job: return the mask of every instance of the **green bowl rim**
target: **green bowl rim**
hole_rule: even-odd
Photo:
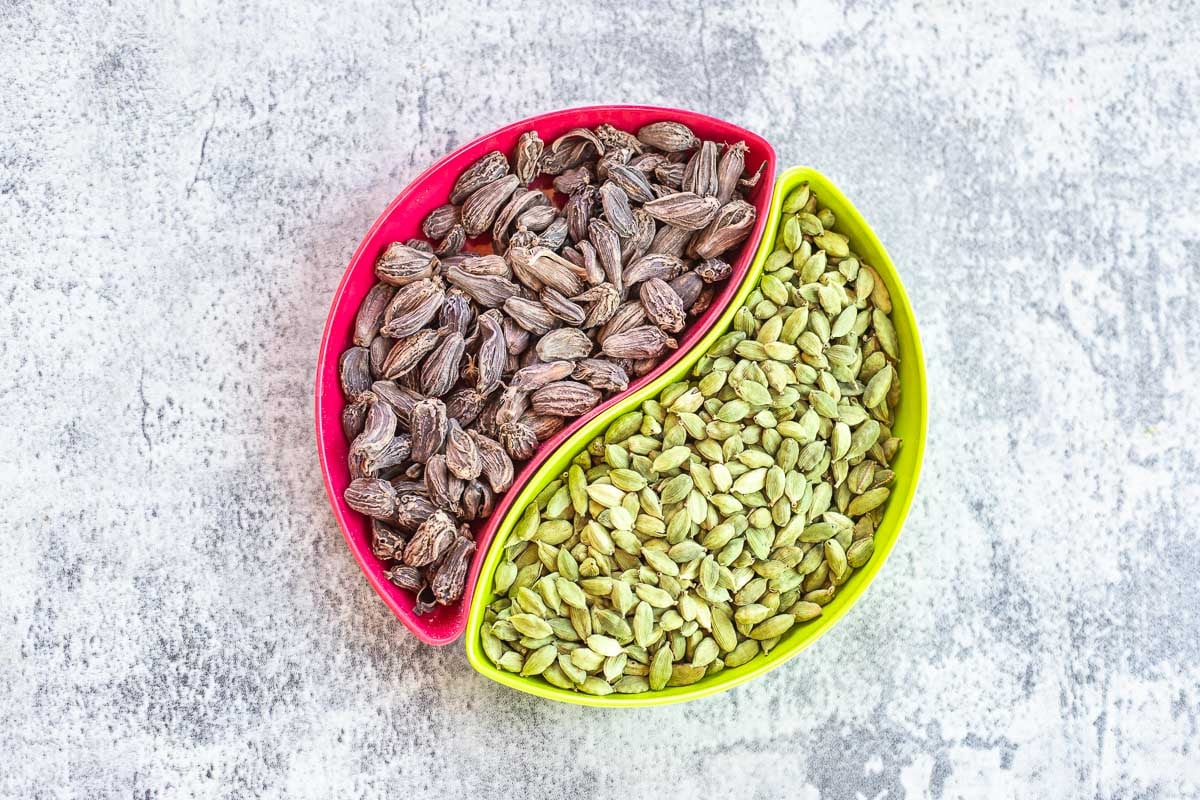
[[[575,452],[615,419],[689,373],[699,359],[730,326],[734,315],[759,281],[766,259],[773,250],[784,197],[803,181],[821,185],[818,190],[829,206],[839,205],[838,218],[850,217],[878,254],[872,265],[885,281],[894,307],[900,307],[911,322],[907,331],[916,357],[906,367],[915,371],[918,398],[905,394],[906,402],[918,401],[917,435],[905,440],[905,449],[914,451],[911,479],[900,496],[891,497],[883,524],[893,526],[897,531],[859,571],[844,593],[837,594],[822,616],[803,626],[809,635],[780,643],[767,658],[756,658],[744,666],[720,672],[714,681],[639,694],[595,696],[558,688],[541,681],[501,670],[492,665],[481,649],[478,635],[486,608],[484,596],[491,596],[490,583],[506,542],[522,510],[564,469],[557,454],[549,459],[520,492],[492,542],[471,603],[464,638],[468,661],[476,671],[503,685],[541,698],[579,705],[612,708],[640,708],[672,704],[714,695],[739,685],[784,664],[819,639],[840,620],[869,587],[887,559],[901,533],[919,481],[927,435],[928,408],[925,366],[918,325],[905,289],[885,248],[861,214],[833,182],[812,167],[796,166],[777,176],[763,238],[741,287],[708,334],[674,368],[589,423],[561,446],[558,453]]]

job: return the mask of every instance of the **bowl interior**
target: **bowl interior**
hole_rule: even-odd
[[[322,340],[316,374],[316,411],[317,444],[326,488],[334,514],[356,560],[372,587],[402,622],[425,643],[439,645],[454,641],[465,629],[468,604],[494,534],[521,487],[532,477],[540,465],[578,429],[626,396],[656,379],[689,353],[729,305],[748,270],[766,225],[775,172],[775,152],[761,136],[727,122],[685,110],[644,106],[597,106],[558,111],[516,122],[465,145],[437,162],[399,194],[372,226],[352,258],[335,295]],[[370,551],[370,526],[366,518],[349,509],[341,497],[350,480],[347,464],[348,446],[341,429],[341,416],[345,403],[337,380],[338,355],[351,344],[354,321],[360,303],[375,281],[373,267],[380,253],[391,243],[422,235],[419,226],[429,211],[445,203],[455,179],[472,163],[493,149],[511,155],[519,135],[535,129],[546,143],[574,127],[593,127],[606,121],[631,132],[649,123],[666,119],[687,123],[700,138],[723,142],[745,141],[750,149],[745,160],[749,171],[765,164],[763,176],[747,198],[758,210],[755,228],[731,263],[734,270],[710,308],[678,337],[679,347],[653,371],[632,383],[625,393],[615,395],[544,443],[536,455],[519,470],[512,489],[497,501],[492,516],[475,524],[477,547],[461,601],[419,617],[412,612],[413,595],[387,582],[384,566]]]
[[[487,555],[480,582],[471,603],[466,640],[467,658],[475,669],[497,682],[541,697],[576,704],[610,707],[639,707],[659,705],[708,696],[745,682],[787,661],[830,629],[862,594],[883,565],[898,536],[916,488],[924,450],[927,412],[924,364],[916,323],[908,300],[895,269],[876,236],[854,207],[828,179],[811,168],[797,167],[782,174],[775,185],[766,231],[748,275],[718,322],[694,349],[655,381],[623,399],[586,424],[548,460],[515,499]],[[492,576],[502,557],[503,546],[524,509],[548,483],[558,477],[580,451],[616,417],[635,408],[673,382],[686,378],[694,365],[729,326],[737,309],[756,285],[766,258],[774,249],[783,198],[802,182],[807,180],[822,202],[833,210],[837,218],[835,229],[850,236],[854,250],[879,272],[889,290],[893,305],[892,319],[899,334],[901,352],[900,375],[902,394],[892,431],[904,441],[892,465],[895,475],[893,492],[875,536],[875,554],[868,563],[853,574],[818,619],[795,627],[768,655],[755,658],[742,667],[723,670],[692,685],[635,695],[591,696],[554,687],[539,679],[527,678],[495,668],[484,654],[479,634],[486,608],[494,599]]]

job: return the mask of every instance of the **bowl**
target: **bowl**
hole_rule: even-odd
[[[834,184],[816,170],[800,166],[784,173],[775,184],[765,236],[757,250],[751,269],[718,322],[693,349],[652,382],[625,396],[585,423],[540,468],[520,492],[500,526],[482,569],[483,578],[472,598],[467,628],[466,649],[469,662],[480,673],[506,686],[551,700],[599,707],[641,707],[663,705],[713,695],[755,678],[791,659],[835,625],[865,591],[883,565],[900,532],[916,488],[924,451],[927,415],[926,384],[921,344],[911,306],[892,262],[868,224]],[[582,449],[617,417],[640,406],[644,400],[657,396],[667,385],[686,378],[699,359],[730,326],[736,311],[756,285],[765,262],[774,247],[784,197],[805,180],[837,217],[835,230],[849,235],[856,251],[875,267],[889,290],[893,305],[892,319],[900,338],[901,359],[899,372],[902,392],[892,431],[905,441],[891,467],[895,473],[893,491],[875,536],[874,557],[850,577],[819,618],[793,628],[767,656],[757,656],[742,667],[726,669],[691,685],[632,695],[594,696],[557,688],[540,679],[524,677],[495,668],[483,651],[480,633],[486,608],[494,599],[492,577],[502,557],[504,545],[524,509],[548,483],[558,477]]]
[[[402,623],[426,644],[445,645],[457,639],[465,629],[468,603],[493,536],[521,487],[530,480],[539,466],[585,423],[659,377],[690,352],[728,306],[747,271],[766,224],[775,170],[775,152],[761,136],[725,121],[683,110],[648,106],[606,105],[556,111],[516,122],[484,136],[447,155],[414,180],[386,208],[367,233],[351,259],[333,298],[321,343],[316,370],[315,423],[321,469],[332,509],[350,550],[371,586]],[[518,471],[511,489],[498,499],[492,516],[475,524],[477,548],[465,585],[463,600],[421,616],[412,613],[413,593],[394,586],[384,577],[385,567],[371,552],[369,521],[346,505],[341,495],[351,481],[347,464],[348,446],[341,429],[341,416],[345,403],[340,390],[337,372],[339,354],[351,344],[353,324],[361,301],[375,281],[373,267],[380,253],[391,243],[421,235],[421,223],[430,210],[445,203],[454,182],[467,167],[489,151],[498,150],[510,155],[520,134],[533,129],[547,142],[575,127],[593,127],[605,121],[631,132],[649,123],[668,119],[685,123],[702,139],[724,142],[745,141],[749,148],[745,164],[750,171],[765,163],[763,176],[747,198],[757,209],[756,225],[732,264],[733,272],[708,310],[678,337],[679,347],[653,371],[631,383],[628,389],[604,402],[544,443],[535,456]]]

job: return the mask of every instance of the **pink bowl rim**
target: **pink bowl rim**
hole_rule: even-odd
[[[623,111],[648,112],[665,116],[678,115],[695,120],[700,119],[725,127],[732,127],[761,141],[766,151],[763,155],[767,209],[777,166],[776,152],[765,137],[735,123],[695,111],[670,107],[639,104],[600,104],[561,108],[526,117],[485,133],[452,149],[411,180],[387,205],[364,234],[351,257],[333,294],[322,333],[314,377],[314,418],[317,449],[323,482],[333,515],[359,570],[379,597],[403,625],[424,644],[443,647],[456,641],[464,634],[465,626],[448,635],[436,635],[426,627],[410,623],[411,612],[395,599],[387,580],[365,568],[364,560],[375,556],[352,539],[332,478],[325,443],[329,433],[320,412],[325,394],[322,379],[331,357],[336,360],[341,354],[329,352],[335,317],[343,302],[355,267],[380,228],[384,226],[398,207],[407,201],[414,190],[442,170],[462,152],[495,138],[563,115]],[[531,474],[528,470],[544,462],[543,449],[562,442],[587,419],[626,395],[631,388],[606,399],[585,416],[576,420],[542,445],[537,455],[521,467],[512,486],[497,502],[492,517],[506,515],[518,493],[518,482]],[[479,568],[495,536],[485,541],[479,540],[480,550],[473,557],[463,598],[459,601],[468,607],[479,576]],[[743,244],[739,262],[747,252],[752,256],[762,237],[767,214],[763,212],[756,221],[754,231]],[[667,361],[676,361],[674,354],[650,374],[657,374]],[[340,426],[333,435],[343,436]]]

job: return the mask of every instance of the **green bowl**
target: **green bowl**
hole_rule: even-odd
[[[465,638],[468,661],[478,672],[508,687],[556,701],[600,707],[649,707],[685,701],[719,693],[782,665],[830,629],[862,595],[881,568],[898,537],[916,489],[923,456],[927,424],[926,380],[921,345],[912,309],[895,268],[875,234],[849,200],[824,175],[806,166],[784,171],[775,184],[766,231],[742,286],[711,331],[688,355],[665,374],[584,426],[557,451],[521,490],[493,540],[471,603]],[[630,695],[593,696],[554,687],[541,679],[502,671],[490,663],[482,648],[480,633],[486,608],[494,599],[493,578],[505,545],[523,511],[548,484],[562,474],[576,455],[615,419],[657,395],[670,384],[687,378],[697,361],[729,329],[735,313],[757,284],[767,256],[773,251],[784,197],[805,180],[837,217],[836,230],[851,237],[853,249],[878,271],[890,293],[893,306],[892,319],[900,338],[901,359],[899,371],[902,393],[892,429],[904,442],[891,466],[895,473],[893,491],[875,535],[874,556],[845,583],[819,618],[794,627],[767,656],[759,655],[741,667],[728,668],[691,685]]]

